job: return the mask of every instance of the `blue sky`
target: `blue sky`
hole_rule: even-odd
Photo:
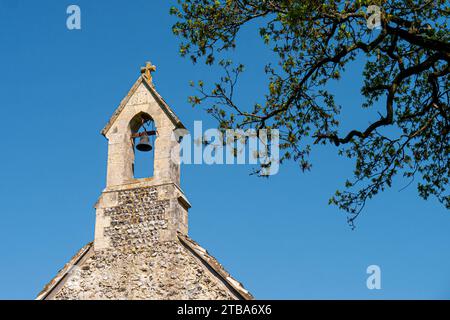
[[[193,93],[188,80],[214,80],[218,75],[215,70],[201,65],[195,66],[178,55],[178,40],[171,33],[172,18],[168,13],[171,2],[141,0],[127,1],[74,1],[82,9],[82,30],[69,32],[66,27],[68,1],[34,1],[0,0],[0,66],[1,126],[0,195],[1,199],[0,268],[0,299],[32,299],[78,249],[93,239],[95,213],[93,206],[105,185],[107,142],[99,132],[138,76],[141,65],[148,59],[158,66],[153,79],[157,89],[189,129],[195,120],[202,120],[205,128],[215,124],[201,109],[191,109],[186,97]],[[390,189],[368,203],[353,232],[348,226],[344,213],[327,204],[329,198],[351,172],[353,162],[337,156],[334,148],[319,147],[313,151],[313,171],[304,175],[293,162],[282,166],[278,174],[267,180],[250,176],[251,166],[230,166],[186,165],[182,167],[182,186],[193,206],[190,212],[190,236],[206,248],[259,299],[361,299],[450,298],[450,214],[434,198],[427,201],[419,199],[414,185],[400,191],[408,182],[400,180]],[[263,64],[271,56],[251,26],[241,34],[235,57],[247,66],[239,91],[240,103],[260,102],[264,90]],[[378,114],[373,110],[360,110],[359,82],[361,62],[357,62],[342,81],[335,85],[338,100],[344,107],[345,125],[363,127]],[[366,268],[374,263],[382,270],[382,290],[368,290],[366,286]]]

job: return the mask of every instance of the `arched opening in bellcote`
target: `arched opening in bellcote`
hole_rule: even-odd
[[[140,179],[154,177],[154,157],[155,153],[156,127],[154,120],[150,115],[144,112],[140,112],[132,118],[129,125],[131,133],[131,137],[132,141],[131,146],[133,150],[133,156],[134,154],[132,165],[133,179]]]

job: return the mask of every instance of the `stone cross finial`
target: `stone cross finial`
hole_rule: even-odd
[[[156,70],[156,66],[154,65],[150,62],[146,62],[146,63],[145,67],[141,67],[141,74],[145,74],[144,75],[151,84],[152,82],[152,76],[151,72],[157,71]]]

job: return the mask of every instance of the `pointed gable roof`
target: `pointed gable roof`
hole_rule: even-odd
[[[82,262],[83,258],[89,254],[93,254],[93,242],[90,242],[81,249],[72,257],[68,263],[66,263],[62,269],[58,271],[57,275],[48,283],[45,285],[44,289],[40,292],[35,300],[45,300],[52,292],[56,290],[58,286],[65,280],[74,266],[76,266]]]
[[[188,253],[192,254],[200,264],[204,265],[210,273],[211,276],[216,278],[223,283],[238,300],[254,300],[253,296],[240,282],[233,278],[215,258],[209,254],[207,250],[202,247],[196,242],[186,235],[178,233],[178,242],[186,249]],[[73,268],[77,267],[81,268],[86,263],[86,259],[95,254],[93,245],[93,241],[81,249],[58,273],[44,288],[38,295],[35,300],[46,300],[50,298],[60,290],[70,276],[70,272]]]
[[[181,243],[190,250],[192,254],[196,257],[216,274],[230,289],[234,291],[238,298],[242,300],[254,300],[254,298],[250,292],[244,288],[244,286],[238,281],[232,277],[216,259],[208,253],[208,251],[202,247],[196,242],[186,235],[178,233],[178,238]]]
[[[112,126],[119,115],[125,107],[130,99],[132,97],[142,83],[148,89],[155,99],[159,104],[162,109],[177,128],[181,128],[185,129],[185,127],[180,120],[165,101],[162,97],[156,90],[153,84],[146,79],[144,75],[141,74],[128,93],[114,112],[110,119],[103,129],[102,128],[101,134],[105,136]]]

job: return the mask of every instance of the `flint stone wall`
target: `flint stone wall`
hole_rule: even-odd
[[[104,209],[104,214],[109,220],[111,225],[104,228],[104,235],[110,239],[112,247],[120,251],[142,251],[155,241],[160,241],[160,230],[167,230],[168,226],[168,220],[166,216],[166,211],[170,205],[170,199],[158,200],[157,188],[142,188],[122,191],[118,192],[118,206]]]
[[[178,231],[187,235],[187,207],[179,200],[183,193],[173,184],[153,186],[144,183],[144,186],[138,187],[134,185],[117,191],[113,190],[103,193],[96,207],[96,232],[94,246],[98,250],[112,249],[123,252],[139,252],[151,246],[156,242],[176,240]]]
[[[235,299],[223,283],[213,276],[179,241],[168,241],[157,244],[143,252],[131,254],[108,250],[95,253],[80,266],[73,269],[70,274],[69,278],[53,298],[58,300],[77,299],[77,300],[90,299],[178,299],[186,300],[205,299],[225,299],[230,300]]]

